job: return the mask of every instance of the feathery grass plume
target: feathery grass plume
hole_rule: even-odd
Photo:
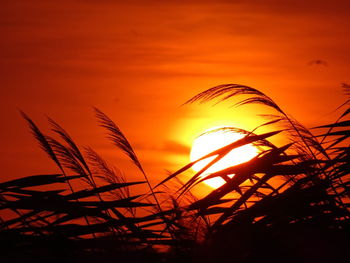
[[[293,147],[301,153],[303,152],[308,154],[309,152],[310,158],[317,158],[321,154],[324,158],[329,158],[327,151],[324,148],[322,144],[318,140],[317,136],[313,135],[309,129],[308,129],[299,122],[289,116],[288,119],[283,120],[282,123],[287,127],[289,123],[292,126],[286,131],[289,131],[290,137],[291,140],[296,142]]]
[[[339,109],[344,106],[350,103],[350,85],[346,83],[342,83],[343,92],[345,96],[347,96],[348,99],[342,104],[341,105],[336,108]],[[350,112],[349,109],[347,109],[340,118],[341,118],[346,115]]]
[[[85,179],[87,183],[91,185],[91,187],[96,188],[97,186],[95,182],[89,167],[84,157],[79,148],[67,132],[57,123],[53,119],[47,118],[52,127],[52,131],[59,135],[63,141],[67,143],[67,146],[63,146],[61,143],[59,148],[65,152],[65,157],[66,164],[69,164],[69,160],[71,160],[71,168],[74,167],[79,170],[86,175]],[[51,141],[57,146],[58,141]]]
[[[49,137],[49,141],[56,154],[65,167],[83,176],[82,178],[94,189],[97,189],[97,186],[92,176],[90,169],[80,151],[76,145],[65,131],[55,126],[58,129],[55,129],[57,133],[59,133],[69,145],[69,147],[65,146],[53,138]],[[101,203],[101,207],[105,207],[105,211],[108,216],[111,216],[109,210],[110,208],[111,212],[121,220],[126,220],[123,214],[117,210],[116,206],[110,207],[103,206],[104,201],[101,196],[100,192],[96,192],[97,196]],[[128,227],[132,230],[138,229],[137,227],[130,223],[128,223]]]
[[[30,128],[32,133],[39,143],[40,146],[42,150],[47,153],[50,158],[51,159],[52,159],[62,172],[65,177],[67,176],[63,168],[63,167],[58,158],[52,147],[51,143],[48,138],[48,137],[44,135],[33,121],[22,111],[20,111],[20,112],[22,116],[27,122],[27,123]],[[74,193],[74,189],[69,180],[66,181],[71,192]],[[84,218],[88,225],[89,223],[88,218]]]
[[[185,104],[193,103],[198,101],[202,103],[210,101],[224,95],[226,95],[218,101],[221,102],[235,96],[242,95],[253,95],[257,96],[242,101],[238,103],[238,105],[242,104],[243,105],[249,103],[253,103],[262,104],[273,108],[283,115],[286,115],[279,106],[270,98],[266,95],[260,91],[251,87],[243,85],[235,84],[223,84],[211,88],[198,94],[186,102]]]
[[[94,108],[95,113],[101,127],[105,128],[108,132],[107,134],[109,139],[130,158],[133,162],[139,169],[142,173],[154,199],[156,203],[156,207],[159,209],[159,214],[162,218],[163,222],[167,225],[172,224],[167,219],[167,218],[163,216],[163,211],[158,199],[148,178],[132,147],[128,140],[117,126],[108,116],[98,109]]]
[[[122,199],[130,197],[130,190],[126,183],[126,179],[124,175],[118,170],[114,167],[112,167],[95,151],[90,147],[86,147],[85,150],[89,161],[94,170],[93,171],[92,175],[105,181],[111,184],[124,184],[126,187],[121,187],[109,192],[109,193],[118,199]],[[135,207],[127,207],[128,211],[135,217]]]
[[[47,136],[47,139],[51,146],[55,154],[64,167],[82,176],[83,178],[88,179],[88,175],[86,171],[79,161],[73,153],[70,148],[67,147],[55,139],[51,137]],[[88,183],[91,185],[91,182]]]
[[[64,170],[63,171],[63,166],[67,168],[80,175],[83,175],[82,179],[86,181],[91,187],[95,188],[97,187],[92,176],[89,168],[85,160],[78,147],[66,131],[58,124],[53,120],[49,118],[48,119],[52,127],[52,131],[59,135],[67,144],[68,146],[64,145],[55,139],[51,137],[43,135],[34,123],[23,112],[22,116],[26,119],[30,126],[35,136],[39,141],[42,147],[56,163],[59,167],[65,176],[67,176]],[[74,193],[74,190],[69,180],[66,180],[72,193]],[[89,226],[90,223],[86,217],[84,216],[86,222]],[[103,201],[98,192],[97,194],[100,200]],[[106,210],[107,214],[110,213]],[[79,202],[78,198],[76,201]],[[95,239],[95,234],[93,234]]]
[[[239,95],[249,95],[254,96],[241,101],[235,104],[236,106],[240,106],[248,104],[258,104],[266,106],[275,110],[279,114],[277,119],[272,122],[281,121],[281,117],[284,121],[284,123],[287,127],[289,126],[288,130],[291,132],[293,137],[296,135],[300,138],[307,152],[316,159],[315,154],[312,149],[313,148],[326,155],[326,153],[317,139],[312,133],[301,124],[294,119],[283,111],[272,99],[260,91],[251,87],[243,85],[235,84],[225,84],[216,86],[198,94],[186,102],[185,104],[193,103],[198,101],[202,103],[218,98],[220,98],[218,103]]]
[[[21,115],[27,122],[34,136],[37,140],[42,148],[56,164],[62,172],[65,177],[67,176],[59,159],[61,158],[68,167],[75,171],[79,174],[84,175],[85,173],[80,165],[76,161],[69,150],[57,141],[52,138],[45,136],[35,124],[25,113],[21,111]],[[71,141],[71,144],[74,145],[74,143],[63,129],[60,128],[57,124],[52,121],[56,131],[58,133],[63,137],[65,137],[67,141]],[[74,190],[70,182],[70,180],[66,180],[67,183],[71,192],[74,193]],[[87,219],[86,218],[86,222],[89,223]]]
[[[100,126],[108,130],[108,138],[120,149],[127,155],[140,170],[144,175],[145,173],[141,164],[138,159],[132,147],[129,142],[116,124],[106,115],[103,112],[96,108],[94,108],[96,116],[99,122]]]
[[[76,144],[72,139],[68,133],[58,124],[52,119],[50,118],[48,118],[48,120],[52,127],[52,131],[56,133],[68,144],[69,148],[67,148],[76,159],[77,160],[81,163],[81,165],[87,172],[89,174],[91,173],[89,168],[82,154],[79,149],[79,148]]]
[[[58,151],[60,156],[67,166],[69,168],[74,171],[85,175],[84,179],[92,188],[96,189],[97,186],[89,167],[79,148],[66,131],[58,124],[50,118],[48,118],[49,122],[52,127],[52,131],[56,133],[66,142],[68,146],[64,146],[54,139],[50,138],[52,144],[55,145],[55,149]],[[118,218],[122,217],[121,216],[114,206],[112,209],[114,214],[119,215]],[[99,192],[97,192],[97,196],[101,202],[104,202]],[[110,216],[110,212],[106,209],[106,213]]]
[[[99,178],[111,184],[118,183],[123,184],[127,183],[125,176],[124,176],[120,170],[116,168],[111,166],[94,150],[90,147],[86,147],[85,150],[89,162],[94,169],[93,173],[96,178]],[[130,197],[130,191],[129,187],[122,187],[119,191],[112,193],[118,198],[125,198]]]
[[[328,131],[323,134],[322,136],[321,143],[323,143],[325,139],[326,139],[333,129],[334,127],[332,126],[336,124],[339,122],[350,113],[350,108],[349,106],[333,124],[330,124]],[[348,98],[348,100],[347,100],[336,109],[337,110],[349,104],[350,104],[350,85],[343,83],[342,85],[344,92],[344,96],[345,94]],[[325,128],[325,126],[320,126],[318,127],[314,127],[317,128]]]
[[[106,115],[103,112],[96,108],[94,108],[96,115],[97,118],[101,127],[107,129],[108,133],[108,138],[120,149],[128,156],[139,169],[142,173],[146,181],[154,199],[155,199],[157,205],[160,212],[162,211],[157,197],[154,192],[149,180],[136,155],[131,145],[127,139],[121,131],[113,121]]]
[[[49,157],[54,161],[61,171],[63,171],[63,169],[58,159],[46,137],[40,130],[34,122],[22,111],[19,112],[26,121],[33,135],[39,143],[41,149],[48,154]]]

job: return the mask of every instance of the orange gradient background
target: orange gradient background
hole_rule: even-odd
[[[1,181],[11,178],[58,171],[36,145],[17,109],[21,109],[34,119],[45,132],[48,128],[45,115],[50,116],[63,126],[80,145],[89,145],[122,170],[132,180],[140,176],[127,159],[104,138],[104,131],[97,126],[91,106],[99,108],[113,119],[129,139],[146,171],[155,184],[166,176],[165,170],[173,171],[188,162],[191,143],[203,131],[216,126],[235,126],[250,130],[263,121],[254,117],[262,112],[260,108],[252,107],[235,109],[229,103],[213,107],[206,105],[180,105],[199,92],[216,85],[226,83],[238,83],[254,87],[268,94],[286,111],[309,127],[324,123],[334,118],[332,111],[344,101],[340,85],[344,82],[350,82],[349,70],[350,60],[350,1],[279,1],[275,0],[259,1],[120,1],[64,0],[56,1],[32,0],[4,0],[0,10],[0,72],[1,102],[0,156],[2,172]],[[308,63],[318,59],[326,61],[328,65]]]

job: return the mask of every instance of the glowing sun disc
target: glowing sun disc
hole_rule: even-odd
[[[191,150],[190,157],[191,162],[192,162],[210,153],[227,145],[244,137],[245,135],[228,130],[220,130],[214,131],[219,128],[214,128],[209,130],[208,130],[194,140]],[[258,154],[258,149],[251,144],[247,144],[231,151],[224,157],[219,161],[207,169],[202,175],[202,177],[207,175],[224,169],[238,164],[246,162],[250,160]],[[217,188],[224,184],[225,181],[221,178],[218,177],[210,179],[204,181],[205,183],[213,188]],[[203,160],[195,164],[192,169],[197,172],[203,168],[211,161],[216,157],[214,156]]]

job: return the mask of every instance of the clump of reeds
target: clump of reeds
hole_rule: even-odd
[[[100,110],[95,109],[99,124],[107,130],[109,139],[130,158],[144,176],[144,182],[128,182],[121,172],[107,162],[91,148],[81,149],[61,126],[49,118],[55,138],[44,134],[28,116],[22,113],[38,143],[60,170],[57,174],[36,175],[0,183],[0,210],[13,212],[11,218],[0,220],[0,239],[7,241],[0,254],[10,259],[27,257],[33,259],[40,253],[58,253],[62,260],[98,258],[135,261],[148,259],[152,262],[174,262],[180,260],[186,262],[226,262],[228,257],[233,262],[254,262],[258,260],[281,261],[333,261],[341,256],[347,256],[346,245],[350,245],[349,236],[349,170],[350,151],[349,144],[350,131],[349,108],[334,123],[317,127],[316,135],[282,110],[272,99],[256,89],[244,85],[229,84],[214,87],[195,96],[186,103],[230,100],[234,97],[245,95],[246,99],[239,101],[238,105],[261,104],[276,112],[268,116],[269,120],[252,131],[238,130],[244,134],[243,138],[186,165],[166,178],[153,189],[130,143],[114,122]],[[260,149],[260,153],[250,161],[207,175],[204,171],[232,150],[247,144],[253,144]],[[215,157],[210,163],[186,182],[179,184],[176,194],[170,195],[158,188],[176,180],[178,175],[190,169],[195,163],[209,157]],[[226,183],[200,199],[195,198],[190,192],[193,187],[212,177],[221,177]],[[278,134],[287,136],[291,142],[281,146],[276,145],[269,139]],[[143,194],[134,196],[130,194],[129,188],[143,183],[148,186]],[[87,187],[81,190],[76,187],[78,181],[83,181]],[[258,133],[261,126],[271,128],[270,132]],[[64,247],[66,253],[61,254],[57,244]],[[349,87],[345,85],[344,89],[349,93]],[[348,106],[348,101],[342,107]],[[318,248],[324,248],[318,253]]]

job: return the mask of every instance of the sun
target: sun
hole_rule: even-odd
[[[191,162],[192,162],[214,151],[227,145],[246,136],[240,133],[234,132],[232,127],[215,127],[217,128],[212,128],[206,131],[194,140],[191,150],[190,157]],[[202,175],[202,177],[214,172],[216,172],[235,165],[246,162],[250,160],[258,154],[258,149],[251,144],[247,144],[231,151],[224,157],[219,161],[207,169]],[[221,178],[217,177],[203,181],[208,185],[213,188],[217,188],[224,184],[225,181]],[[203,168],[211,161],[216,157],[214,156],[203,160],[195,164],[192,169],[197,172]]]

